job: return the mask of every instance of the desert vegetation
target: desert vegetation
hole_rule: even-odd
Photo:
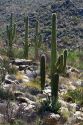
[[[44,29],[46,30],[50,30],[51,32],[50,47],[44,40],[41,31],[41,27],[38,19],[36,19],[35,24],[34,36],[30,40],[29,38],[30,26],[29,15],[24,17],[24,38],[22,42],[21,41],[22,46],[18,46],[17,41],[18,38],[17,27],[16,23],[13,18],[14,18],[12,12],[10,16],[10,21],[6,28],[6,45],[1,47],[0,50],[0,124],[5,125],[82,125],[83,123],[83,63],[82,65],[83,59],[83,52],[81,48],[74,50],[66,48],[60,48],[58,47],[57,36],[58,29],[57,24],[57,14],[53,13],[50,18],[51,18],[51,24],[49,29]],[[75,22],[74,23],[73,25],[77,25],[79,18],[75,18],[71,20]],[[68,39],[68,36],[61,40],[66,44]]]

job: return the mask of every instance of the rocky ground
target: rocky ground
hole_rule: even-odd
[[[2,89],[6,92],[5,96],[0,96],[0,98],[2,97],[3,99],[0,99],[0,123],[6,122],[6,120],[8,121],[12,120],[12,121],[16,118],[22,119],[22,120],[26,121],[28,125],[39,125],[41,122],[41,125],[82,125],[83,121],[83,105],[79,104],[76,102],[72,102],[72,98],[70,97],[69,96],[66,100],[63,95],[70,89],[71,90],[75,90],[76,88],[83,87],[83,73],[76,69],[72,67],[68,67],[67,70],[67,75],[66,77],[62,76],[60,76],[59,89],[59,93],[58,91],[59,97],[59,102],[61,103],[61,107],[59,112],[57,114],[47,111],[40,110],[42,106],[42,102],[46,102],[44,101],[48,99],[46,98],[51,95],[50,82],[48,75],[47,74],[46,80],[46,84],[43,93],[41,93],[40,84],[40,83],[36,81],[38,80],[40,75],[39,73],[38,66],[40,64],[32,62],[31,60],[17,59],[10,63],[10,67],[14,66],[13,67],[18,70],[16,71],[18,72],[14,75],[15,74],[5,74],[5,79],[2,84],[0,90],[1,88],[0,92]],[[6,97],[9,92],[9,98]],[[83,88],[82,90],[82,95],[83,93]],[[13,100],[11,99],[14,98]]]

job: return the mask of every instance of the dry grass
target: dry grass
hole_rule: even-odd
[[[40,90],[41,88],[40,87],[40,83],[37,81],[29,81],[31,82],[23,83],[23,86],[27,87],[31,87],[36,88]]]
[[[19,71],[16,73],[16,79],[18,80],[23,79],[24,73]]]

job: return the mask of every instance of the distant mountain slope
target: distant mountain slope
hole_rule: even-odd
[[[23,36],[24,35],[22,35],[24,31],[23,22],[24,15],[27,14],[29,15],[30,25],[31,29],[32,29],[30,33],[30,37],[34,35],[34,30],[36,17],[39,20],[41,28],[41,32],[43,36],[44,40],[44,41],[48,41],[49,45],[50,43],[51,29],[51,17],[52,13],[57,13],[57,20],[58,28],[57,39],[59,42],[59,47],[65,47],[74,48],[77,46],[83,46],[83,11],[82,7],[83,3],[83,0],[0,0],[0,35],[6,29],[6,25],[9,21],[10,13],[13,12],[15,17],[16,17],[16,21],[18,26],[16,27],[18,28],[17,30],[19,34]],[[4,36],[3,38],[5,39]]]

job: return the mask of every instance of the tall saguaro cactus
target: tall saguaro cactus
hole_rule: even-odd
[[[56,14],[53,14],[52,17],[52,34],[51,47],[51,75],[53,75],[54,74],[56,69],[55,65],[57,60],[57,46],[56,35],[57,37],[56,28]]]
[[[66,67],[67,59],[68,51],[66,50],[65,49],[63,54],[64,58],[64,73],[66,71]]]
[[[35,34],[35,59],[38,59],[38,40],[39,28],[39,23],[37,19],[36,21]]]
[[[45,84],[45,61],[46,63],[45,59],[46,61],[44,53],[41,57],[40,66],[40,77],[41,81],[40,79],[41,83],[41,90],[44,90]]]
[[[28,59],[28,55],[29,47],[28,40],[29,28],[29,21],[28,16],[24,18],[25,26],[25,34],[24,47],[24,58],[27,59]]]
[[[13,58],[14,54],[13,56],[13,49],[12,51],[13,47],[12,47],[14,40],[15,42],[16,32],[16,24],[14,23],[13,25],[13,15],[11,13],[10,21],[10,25],[7,25],[7,31],[8,45],[8,54],[9,58]]]
[[[52,88],[51,94],[52,98],[51,96],[52,100],[52,109],[53,109],[56,110],[55,107],[56,109],[56,105],[58,100],[58,92],[59,78],[59,74],[55,73],[55,75],[54,73],[52,77],[51,90]]]
[[[52,17],[52,34],[51,47],[51,95],[52,107],[53,109],[56,105],[58,97],[58,89],[59,79],[59,75],[54,73],[58,72],[57,71],[56,67],[57,59],[57,44],[56,37],[57,39],[56,28],[56,14],[53,14]]]

